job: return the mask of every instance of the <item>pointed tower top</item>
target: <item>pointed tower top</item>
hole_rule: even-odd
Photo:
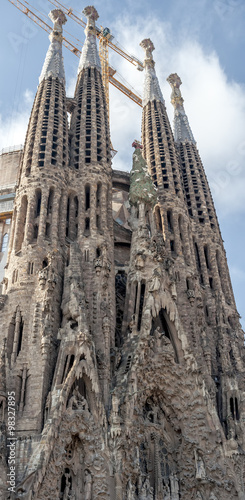
[[[149,39],[144,39],[139,45],[145,50],[145,54],[144,65],[146,71],[145,76],[143,95],[143,107],[150,101],[154,101],[155,100],[164,103],[164,100],[162,94],[156,74],[154,69],[155,63],[152,56],[152,53],[155,48],[152,41]]]
[[[62,25],[66,23],[67,20],[65,15],[62,10],[58,9],[54,9],[48,14],[54,25],[53,29],[49,37],[51,43],[50,44],[45,60],[39,80],[39,84],[45,79],[50,77],[58,78],[61,83],[65,85],[65,74],[63,62],[62,51],[62,34],[63,32]]]
[[[153,207],[157,202],[157,196],[156,189],[148,172],[147,164],[142,155],[142,146],[139,141],[135,140],[132,145],[135,149],[133,156],[133,166],[130,175],[130,183],[129,200],[132,205],[136,205],[142,203]]]
[[[96,35],[97,31],[96,29],[95,22],[99,16],[97,10],[92,6],[88,6],[84,8],[83,13],[87,18],[87,25],[85,29],[86,39],[82,49],[81,57],[79,62],[78,71],[78,75],[82,69],[89,67],[96,67],[101,72],[101,67],[100,60],[97,47],[96,39]]]
[[[172,88],[171,101],[174,107],[174,137],[176,142],[184,142],[186,141],[191,143],[196,144],[185,112],[183,104],[184,100],[181,94],[180,88],[179,88],[182,82],[179,76],[175,73],[170,75],[167,80]]]

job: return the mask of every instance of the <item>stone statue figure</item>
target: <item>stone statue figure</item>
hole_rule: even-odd
[[[129,479],[127,487],[127,500],[135,500],[135,486],[131,484],[131,479]]]
[[[147,477],[142,487],[140,494],[140,500],[153,500],[153,490],[150,485],[149,479]]]
[[[197,490],[196,499],[194,500],[203,500],[200,492],[198,491]]]
[[[172,500],[179,500],[179,484],[177,476],[175,474],[171,474],[170,476],[171,494]]]
[[[68,404],[68,408],[76,409],[80,409],[85,411],[88,410],[88,404],[86,399],[80,394],[78,386],[76,386],[70,399]]]
[[[196,478],[199,479],[205,479],[206,475],[206,473],[204,463],[201,457],[196,453],[195,452],[196,468]]]
[[[90,472],[87,468],[84,473],[84,500],[91,500],[92,498],[92,477]]]
[[[171,500],[170,493],[170,489],[168,485],[167,484],[164,488],[163,493],[163,500]]]
[[[212,492],[209,498],[209,500],[218,500],[214,493]]]
[[[154,292],[159,290],[161,285],[161,283],[159,277],[159,273],[156,271],[155,270],[149,282],[148,288],[149,292]]]
[[[65,474],[66,482],[66,483],[63,495],[63,500],[69,500],[70,498],[71,486],[71,482],[68,480],[72,478],[70,478],[70,474]]]
[[[157,352],[161,350],[162,343],[161,338],[162,340],[162,335],[163,335],[161,331],[159,325],[154,332],[154,351]]]

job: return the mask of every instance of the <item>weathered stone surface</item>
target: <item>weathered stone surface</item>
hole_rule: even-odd
[[[232,290],[223,244],[209,187],[195,142],[183,123],[182,132],[175,141],[171,130],[152,59],[153,43],[148,39],[144,40],[146,77],[142,129],[143,160],[139,142],[135,141],[132,176],[122,172],[112,172],[111,165],[109,125],[95,38],[97,11],[91,6],[84,9],[88,18],[87,37],[74,98],[70,105],[71,121],[68,127],[66,97],[62,78],[46,73],[39,86],[32,110],[19,172],[13,214],[6,212],[2,228],[10,235],[8,255],[0,299],[1,342],[0,371],[0,499],[10,498],[8,476],[9,466],[7,398],[9,393],[15,393],[16,491],[11,498],[31,500],[57,499],[114,500],[244,500],[244,425],[245,419],[244,342]],[[61,63],[61,21],[54,36]],[[174,87],[172,99],[174,105],[181,107],[184,100]],[[21,155],[18,151],[10,179],[15,182],[14,171]],[[49,68],[55,68],[51,50],[48,58]],[[171,75],[170,84],[179,84],[179,76]],[[2,194],[10,194],[7,184]],[[12,226],[6,222],[12,214]]]

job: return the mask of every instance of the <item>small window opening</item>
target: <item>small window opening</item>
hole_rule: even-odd
[[[141,325],[142,316],[144,303],[145,289],[145,284],[143,283],[141,283],[140,299],[139,310],[138,319],[138,323],[137,327],[138,331],[140,331]]]
[[[51,214],[52,210],[53,202],[54,193],[53,189],[50,189],[48,200],[47,207],[47,215]]]
[[[199,252],[197,243],[195,241],[194,245],[196,260],[196,262],[198,270],[200,270],[201,266],[201,264]]]
[[[38,217],[40,215],[41,207],[41,199],[42,197],[41,192],[42,191],[38,190],[36,192],[36,212],[35,217]]]
[[[96,206],[99,207],[101,202],[101,184],[100,182],[97,186],[96,199]]]
[[[170,249],[173,254],[175,251],[175,244],[174,240],[170,240]]]
[[[89,262],[89,250],[87,249],[85,249],[84,258],[85,258],[85,262]]]
[[[101,227],[101,218],[99,214],[97,214],[96,217],[96,223],[97,229],[99,229],[100,231]]]
[[[51,232],[51,225],[50,223],[46,223],[45,236],[48,238],[50,238]]]
[[[238,405],[238,401],[236,397],[235,399],[235,410],[236,420],[239,420],[239,414]]]
[[[163,229],[162,223],[162,219],[160,211],[160,208],[158,207],[156,207],[155,213],[157,226],[160,231],[164,230]]]
[[[20,323],[19,327],[19,331],[18,342],[16,356],[18,356],[18,355],[21,350],[22,343],[23,331],[23,325],[24,327],[22,319],[22,317]]]
[[[230,398],[230,409],[232,416],[232,417],[235,421],[235,413],[234,402],[233,398]]]
[[[90,231],[90,218],[86,217],[88,218],[85,218],[85,234],[88,235],[89,235]]]
[[[172,213],[171,211],[167,211],[167,220],[168,228],[169,232],[173,232],[173,228]]]
[[[134,315],[136,312],[137,301],[138,289],[138,283],[136,283],[135,290],[135,298],[134,311]]]
[[[38,226],[36,223],[34,226],[33,237],[33,239],[36,240],[38,236]]]
[[[204,252],[205,258],[207,269],[210,269],[209,258],[208,252],[208,248],[206,244],[204,247]]]
[[[88,186],[85,186],[85,210],[88,210],[90,207],[90,186],[86,185]]]

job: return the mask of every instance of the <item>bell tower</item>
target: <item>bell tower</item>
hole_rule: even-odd
[[[56,348],[57,326],[60,321],[60,296],[62,288],[63,270],[65,254],[62,235],[62,210],[63,196],[67,189],[67,180],[66,169],[68,165],[68,128],[65,89],[65,77],[62,54],[62,25],[67,21],[62,11],[55,9],[49,15],[55,26],[50,36],[50,44],[43,67],[28,126],[15,201],[13,223],[5,281],[6,302],[2,322],[7,340],[6,348],[7,360],[7,391],[16,390],[17,419],[15,428],[22,433],[40,432],[43,422],[43,406],[50,384],[50,379],[54,365]]]
[[[78,75],[74,98],[76,105],[71,115],[70,135],[71,141],[70,178],[71,176],[70,190],[73,189],[73,194],[69,194],[67,209],[68,238],[75,239],[71,235],[72,229],[70,223],[74,209],[74,199],[79,205],[79,219],[76,239],[81,253],[82,267],[85,286],[85,294],[88,308],[89,326],[96,348],[98,367],[105,399],[108,400],[110,361],[110,349],[114,344],[115,315],[114,267],[113,241],[112,196],[110,135],[108,119],[108,113],[101,73],[101,66],[96,41],[96,31],[95,22],[98,18],[98,14],[95,8],[89,6],[84,9],[84,14],[87,18],[87,25],[85,30],[86,38],[83,48],[78,68]]]

